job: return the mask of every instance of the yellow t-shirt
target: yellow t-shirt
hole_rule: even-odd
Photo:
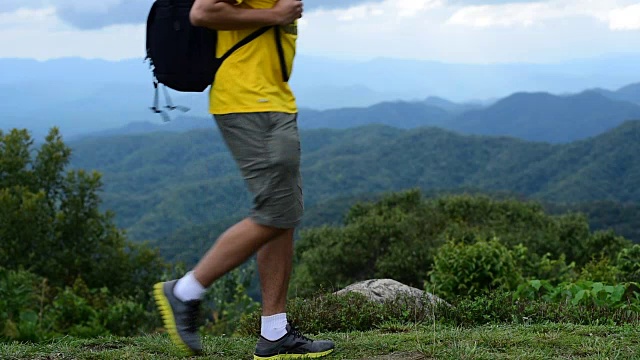
[[[238,50],[226,59],[218,71],[213,85],[210,92],[210,114],[220,114],[258,112],[276,112],[297,113],[296,99],[288,83],[284,82],[276,42],[275,29],[271,29],[264,34]],[[290,76],[296,51],[297,29],[297,23],[279,27],[287,70]],[[235,31],[218,31],[217,57],[221,57],[228,50],[258,28]],[[271,8],[276,4],[277,0],[238,0],[238,6],[247,8],[262,9]]]

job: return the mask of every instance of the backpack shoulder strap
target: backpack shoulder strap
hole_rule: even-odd
[[[254,40],[274,27],[272,26],[267,26],[262,28],[261,28],[254,32],[249,35],[236,44],[223,55],[219,60],[221,63],[225,60],[236,51]]]
[[[281,34],[281,30],[278,25],[275,29],[275,34],[277,49],[281,67],[282,76],[285,83],[289,81],[289,71],[288,71],[283,48]]]

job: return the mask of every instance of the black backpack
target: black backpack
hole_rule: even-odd
[[[176,109],[186,112],[188,108],[180,106],[174,106],[171,102],[166,87],[182,92],[202,92],[214,82],[216,73],[224,61],[237,50],[252,41],[273,27],[269,26],[261,28],[249,35],[233,47],[220,58],[216,58],[217,31],[191,25],[189,17],[190,12],[195,0],[156,0],[152,6],[147,21],[146,46],[147,55],[145,60],[149,60],[154,77],[153,84],[155,89],[154,104],[151,110],[162,115],[164,120],[168,122],[169,116],[158,106],[158,87],[160,83],[165,86],[164,91],[167,104],[164,108],[170,111]],[[282,64],[284,59],[279,31],[276,31],[276,41]]]

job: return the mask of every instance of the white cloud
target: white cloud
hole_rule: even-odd
[[[611,30],[640,30],[640,3],[637,4],[615,9],[610,12],[609,17],[609,22]]]
[[[611,30],[635,30],[640,28],[640,3],[620,8],[622,1],[618,0],[555,0],[545,2],[515,3],[475,6],[466,6],[459,9],[448,19],[447,24],[460,26],[482,28],[493,28],[530,27],[564,19],[579,18],[589,19],[607,24]]]
[[[342,21],[352,21],[366,18],[373,15],[373,9],[369,6],[363,5],[365,6],[359,6],[353,7],[345,11],[337,12],[337,18]]]
[[[58,22],[56,18],[56,9],[53,7],[44,7],[46,8],[35,9],[21,8],[12,12],[4,13],[0,13],[0,29],[34,28],[46,29],[51,28],[51,26]]]
[[[308,10],[300,23],[300,54],[367,59],[378,57],[413,58],[460,62],[507,62],[518,61],[545,62],[617,52],[640,52],[640,4],[639,0],[555,0],[487,5],[466,5],[462,1],[444,0],[384,0],[371,2],[358,1],[354,6],[344,9],[326,9]],[[96,57],[114,60],[143,57],[145,32],[143,24],[110,26],[100,29],[78,29],[69,24],[61,10],[63,4],[68,7],[87,6],[85,0],[69,0],[58,2],[59,10],[51,6],[34,7],[38,0],[29,0],[30,7],[0,14],[0,57],[26,57],[44,59],[66,56]],[[103,5],[107,7],[123,0],[106,0]],[[43,4],[51,4],[54,0],[39,0]],[[134,0],[140,4],[147,0]]]
[[[52,58],[75,56],[73,57],[99,58],[114,60],[144,56],[144,47],[145,27],[141,25],[117,25],[98,30],[79,31],[58,18],[56,8],[48,7],[40,9],[27,9],[23,8],[9,13],[0,13],[0,53],[0,57],[20,57],[44,60]]]
[[[449,19],[447,23],[451,25],[458,25],[483,28],[494,27],[530,26],[544,18],[547,19],[557,15],[552,12],[549,4],[541,3],[526,3],[524,4],[490,5],[464,7],[453,14]]]
[[[418,16],[421,12],[443,6],[444,2],[441,0],[407,0],[403,1],[397,1],[392,4],[397,8],[399,17],[405,17]]]
[[[363,20],[366,22],[372,21],[372,17],[379,17],[383,16],[388,19],[392,19],[402,17],[415,17],[428,10],[443,6],[443,0],[414,0],[392,1],[387,0],[380,2],[373,2],[351,6],[344,9],[338,9],[322,10],[311,12],[309,15],[317,18],[322,17],[333,17],[341,21],[348,21]]]

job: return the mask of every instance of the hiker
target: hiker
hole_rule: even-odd
[[[210,111],[253,196],[253,208],[250,216],[236,224],[223,233],[194,269],[180,279],[156,284],[154,288],[154,296],[162,314],[165,327],[176,345],[189,354],[202,353],[201,341],[197,331],[198,310],[205,291],[218,279],[244,262],[256,253],[262,296],[262,315],[261,333],[254,354],[254,359],[282,359],[326,356],[335,349],[331,341],[315,341],[306,337],[288,323],[285,310],[289,280],[292,267],[294,229],[300,224],[303,214],[303,198],[300,171],[300,144],[297,123],[297,109],[295,97],[287,82],[292,69],[297,37],[297,19],[302,17],[303,3],[298,0],[196,0],[189,14],[192,25],[218,30],[217,56],[226,52],[257,29],[266,26],[274,26],[232,54],[218,70],[210,92]]]

